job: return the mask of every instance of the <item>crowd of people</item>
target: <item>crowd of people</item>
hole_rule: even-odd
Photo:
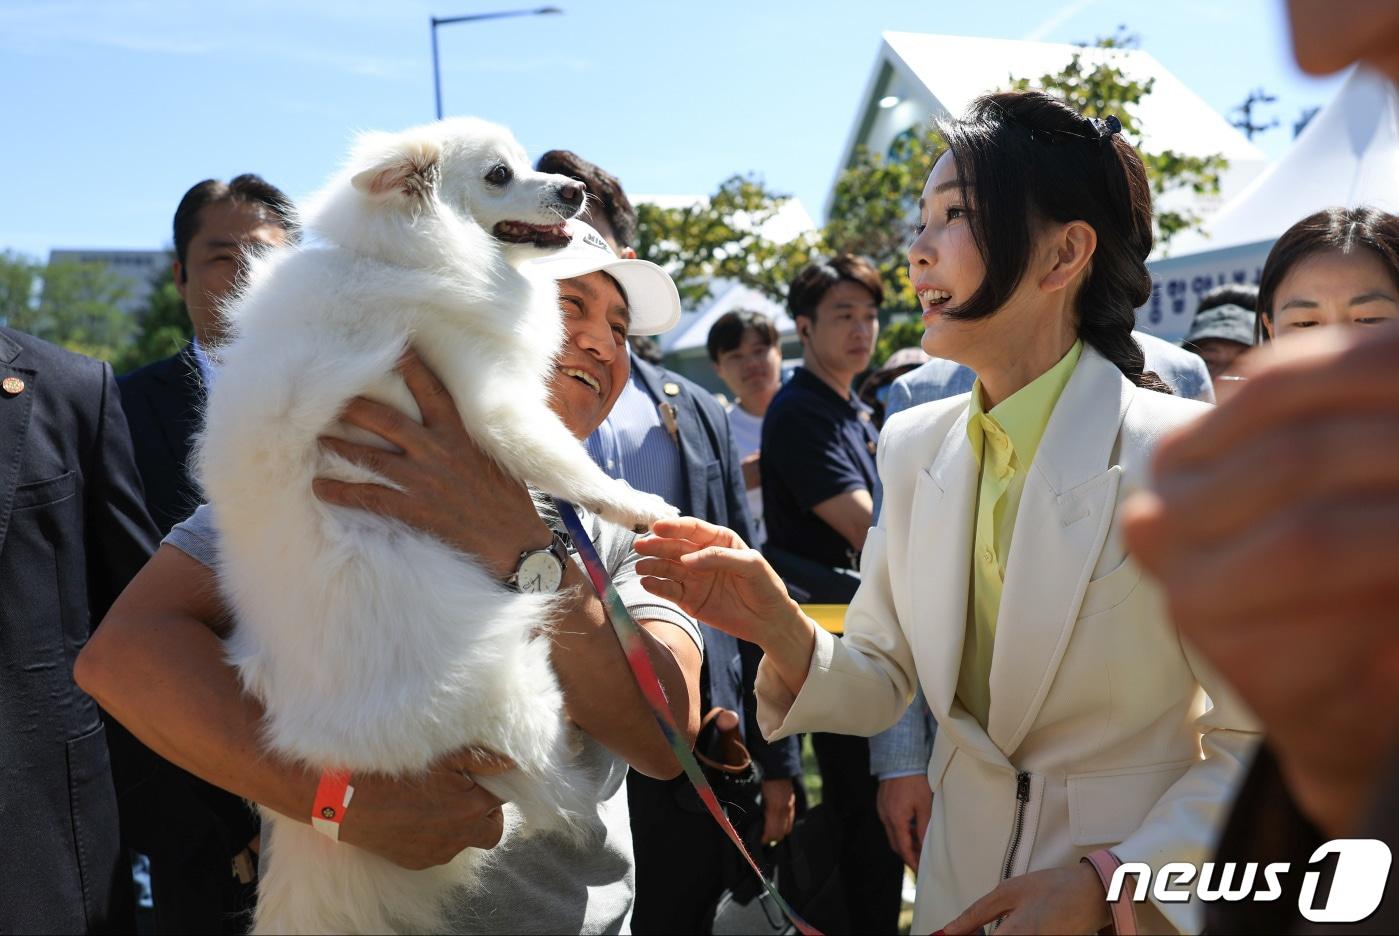
[[[590,194],[558,282],[564,329],[552,405],[598,466],[680,509],[642,537],[590,517],[589,531],[642,635],[672,711],[733,820],[804,916],[828,932],[897,932],[906,866],[917,875],[913,932],[1286,931],[1299,928],[1299,874],[1273,902],[1108,898],[1117,868],[1215,861],[1306,862],[1330,838],[1399,839],[1390,792],[1399,748],[1395,561],[1399,546],[1399,217],[1372,207],[1331,207],[1281,231],[1256,286],[1230,283],[1205,296],[1181,347],[1134,330],[1151,288],[1152,208],[1144,165],[1114,119],[1089,119],[1042,92],[988,94],[939,127],[948,144],[923,185],[908,263],[926,330],[921,344],[872,372],[884,286],[871,262],[850,253],[816,260],[789,284],[787,300],[802,358],[788,373],[776,324],[757,311],[732,311],[715,322],[706,343],[724,398],[665,368],[649,339],[670,316],[627,292],[636,260],[637,215],[617,177],[565,149],[544,154],[537,167],[581,182]],[[324,774],[274,753],[222,647],[233,623],[218,588],[219,530],[188,467],[245,250],[281,250],[299,239],[290,200],[267,180],[246,175],[192,186],[174,212],[175,279],[195,336],[178,354],[117,379],[108,366],[0,327],[0,865],[0,932],[246,932],[263,862],[277,860],[248,802],[310,824]],[[552,653],[596,808],[575,837],[507,836],[502,802],[475,780],[509,768],[489,751],[465,750],[418,777],[359,776],[336,831],[341,842],[407,868],[430,868],[471,847],[493,851],[479,887],[449,914],[456,932],[745,932],[771,913],[659,734],[581,567],[563,558],[561,625]],[[476,448],[432,372],[411,354],[399,366],[423,420],[358,400],[341,418],[386,442],[373,464],[395,487],[321,479],[313,494],[333,507],[382,513],[478,557],[505,582],[560,522]],[[1299,62],[1318,72],[1366,58],[1398,80],[1399,12],[1292,3]],[[815,622],[803,605],[849,605],[839,638]],[[801,738],[807,736],[820,774],[820,805],[806,801]],[[149,873],[150,907],[138,916],[131,871],[135,854]],[[1399,904],[1387,899],[1362,926],[1380,932],[1399,922]],[[350,461],[371,458],[364,446],[331,442]]]

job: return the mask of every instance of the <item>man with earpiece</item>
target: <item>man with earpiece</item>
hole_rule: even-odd
[[[798,602],[847,604],[859,584],[859,556],[872,523],[879,483],[876,461],[878,434],[870,409],[851,391],[854,378],[867,369],[876,344],[883,290],[878,270],[864,257],[843,254],[809,266],[798,275],[788,290],[788,306],[803,347],[803,363],[772,400],[763,421],[760,462],[767,538],[762,551]],[[822,801],[837,817],[841,831],[840,868],[850,920],[866,933],[896,933],[904,863],[890,848],[876,809],[877,780],[869,774],[869,740],[850,736],[813,733],[812,742],[822,772]]]

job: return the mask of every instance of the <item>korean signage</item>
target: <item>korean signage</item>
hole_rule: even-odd
[[[1173,342],[1179,342],[1187,334],[1201,297],[1216,287],[1231,283],[1257,284],[1272,241],[1256,243],[1150,262],[1148,266],[1152,277],[1152,294],[1146,305],[1137,310],[1138,329]]]

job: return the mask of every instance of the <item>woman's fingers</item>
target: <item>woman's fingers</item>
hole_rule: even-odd
[[[677,581],[682,580],[687,576],[687,568],[678,561],[662,558],[642,558],[635,563],[635,570],[638,575]]]
[[[747,579],[757,579],[762,577],[762,571],[766,566],[766,562],[756,551],[744,549],[735,549],[718,546],[709,546],[684,556],[678,561],[692,571],[713,574],[721,573],[735,575]]]
[[[981,927],[994,921],[1014,907],[1011,883],[1009,880],[975,902],[960,915],[942,929],[947,934],[971,934],[980,931]]]
[[[430,427],[446,423],[461,424],[460,415],[453,400],[436,374],[428,367],[415,350],[410,347],[401,357],[397,367],[422,414],[424,425]]]
[[[682,585],[670,579],[654,577],[642,577],[640,580],[643,587],[651,593],[683,608],[684,589]]]
[[[670,559],[678,559],[685,555],[695,552],[705,547],[697,543],[683,539],[666,538],[658,536],[638,537],[634,542],[633,547],[639,555]]]
[[[666,518],[656,521],[652,529],[657,536],[670,539],[686,540],[701,546],[719,545],[730,548],[743,549],[747,546],[736,533],[724,527],[709,523],[694,517],[683,516],[672,518]]]

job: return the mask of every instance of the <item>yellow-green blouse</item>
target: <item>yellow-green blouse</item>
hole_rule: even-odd
[[[981,383],[977,380],[971,392],[968,437],[980,468],[967,625],[956,697],[984,728],[987,724],[990,702],[989,681],[996,626],[1013,531],[1026,477],[1051,415],[1081,355],[1082,341],[1077,341],[1057,364],[986,413],[983,408]]]

